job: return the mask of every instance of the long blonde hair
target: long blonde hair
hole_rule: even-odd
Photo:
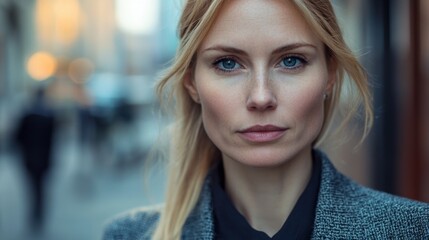
[[[198,201],[203,184],[208,172],[214,161],[214,157],[219,151],[207,136],[202,123],[200,106],[192,100],[184,85],[184,78],[192,71],[194,59],[198,48],[214,22],[225,0],[187,0],[179,22],[179,32],[180,44],[175,58],[172,65],[165,73],[158,83],[157,92],[160,97],[161,103],[175,109],[175,116],[176,120],[172,134],[172,141],[169,162],[169,173],[166,192],[166,201],[153,237],[155,239],[180,239],[182,229],[188,216]],[[334,111],[339,102],[340,92],[343,88],[343,77],[347,74],[358,91],[359,98],[352,102],[345,116],[343,125],[356,114],[360,106],[363,106],[364,124],[364,136],[367,134],[372,124],[373,119],[371,94],[367,82],[365,71],[344,41],[331,4],[328,0],[292,0],[297,8],[325,45],[329,64],[337,68],[337,78],[332,92],[325,103],[325,114],[324,125],[316,143],[323,139],[331,122]]]

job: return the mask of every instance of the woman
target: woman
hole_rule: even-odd
[[[366,135],[372,123],[371,99],[364,71],[344,42],[329,0],[236,0],[232,1],[214,0],[187,0],[180,22],[180,46],[175,61],[158,86],[160,96],[169,90],[174,97],[177,120],[173,137],[173,147],[165,205],[160,209],[141,210],[116,219],[106,230],[104,239],[297,239],[319,238],[338,239],[384,239],[393,238],[408,239],[429,237],[429,206],[371,190],[358,185],[337,172],[324,154],[314,148],[324,137],[338,102],[344,74],[348,74],[363,104]],[[360,101],[356,101],[348,110],[346,120],[356,113]]]

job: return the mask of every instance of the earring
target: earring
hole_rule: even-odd
[[[323,94],[324,101],[325,100],[330,96],[325,92],[324,94]]]

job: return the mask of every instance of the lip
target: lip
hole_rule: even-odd
[[[287,128],[275,126],[276,125],[255,125],[250,127],[243,130],[238,131],[239,135],[246,140],[252,142],[258,143],[269,142],[274,141],[282,137],[285,133],[287,129]]]

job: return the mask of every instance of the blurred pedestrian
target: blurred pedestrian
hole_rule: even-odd
[[[34,99],[28,109],[26,109],[18,123],[15,136],[18,147],[20,151],[24,170],[28,180],[28,185],[32,194],[32,200],[30,216],[30,222],[34,230],[40,230],[43,226],[45,214],[45,179],[51,167],[53,137],[55,130],[55,123],[54,112],[49,106],[46,100],[44,88],[38,88],[35,94]]]

